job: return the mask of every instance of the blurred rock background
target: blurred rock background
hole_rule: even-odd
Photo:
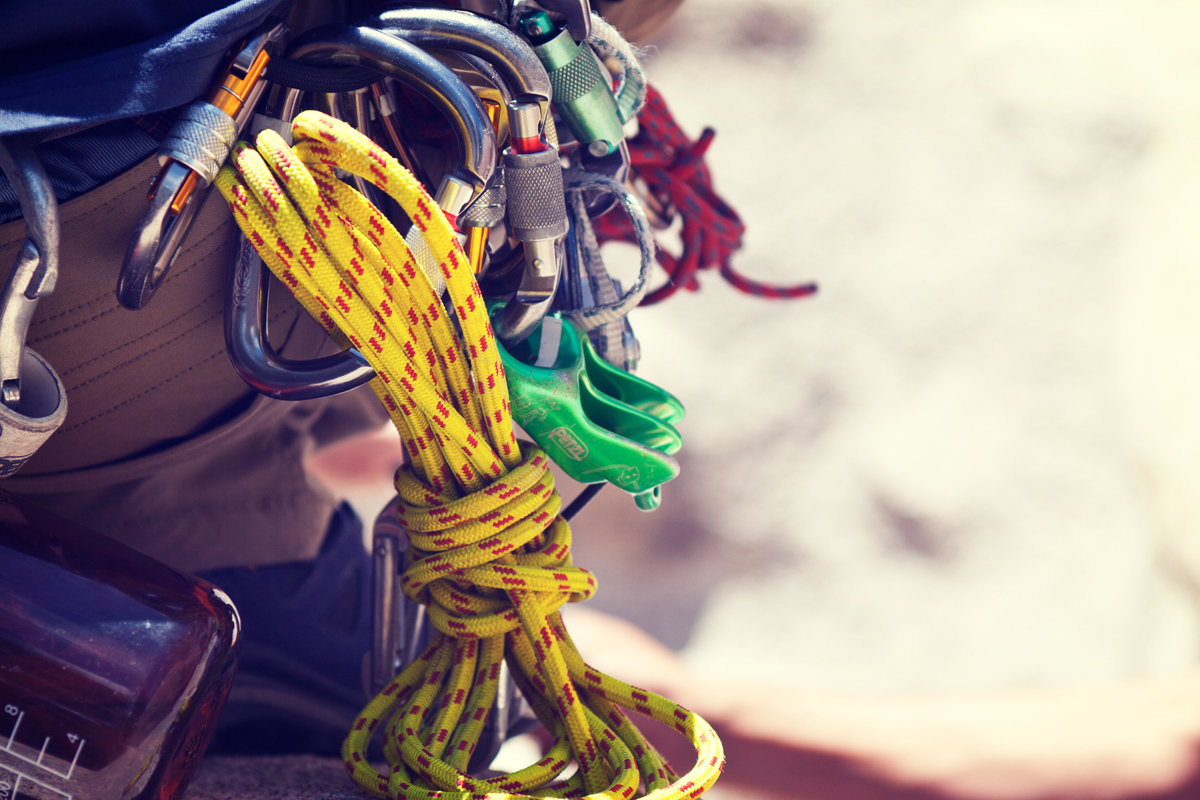
[[[822,291],[814,300],[778,303],[743,297],[712,275],[698,294],[683,294],[632,316],[646,356],[640,373],[677,393],[688,404],[682,478],[667,487],[663,510],[644,516],[610,490],[578,519],[577,562],[597,570],[602,588],[592,605],[637,621],[708,674],[812,688],[902,691],[1041,685],[1177,672],[1194,664],[1200,640],[1194,602],[1164,545],[1164,521],[1143,463],[1160,455],[1129,420],[1149,415],[1147,374],[1169,349],[1195,354],[1166,324],[1159,338],[1139,333],[1182,279],[1168,252],[1146,264],[1146,244],[1163,242],[1154,229],[1130,242],[1132,221],[1178,207],[1178,197],[1145,187],[1147,173],[1175,171],[1161,150],[1196,107],[1195,7],[1184,3],[847,0],[800,2],[689,0],[649,54],[649,74],[691,136],[710,123],[719,133],[708,157],[718,190],[744,216],[749,230],[736,267],[756,278],[788,283],[815,277]],[[1159,273],[1161,292],[1132,309],[1129,291]],[[1187,438],[1178,425],[1160,438]]]
[[[1190,318],[1184,255],[1147,249],[1187,233],[1153,226],[1171,208],[1185,227],[1189,206],[1153,175],[1177,175],[1189,147],[1166,148],[1196,115],[1200,56],[1190,44],[1200,8],[1178,1],[1145,6],[1123,0],[687,0],[667,28],[647,45],[647,73],[693,139],[709,124],[718,131],[707,157],[717,191],[741,213],[749,230],[734,265],[748,276],[784,284],[816,279],[822,288],[815,299],[774,302],[739,294],[713,273],[702,287],[631,315],[644,355],[639,374],[675,392],[688,406],[682,476],[666,487],[661,510],[643,515],[621,492],[607,488],[577,519],[574,556],[601,580],[592,607],[633,620],[711,675],[819,689],[906,691],[1047,685],[1179,672],[1197,660],[1200,632],[1191,580],[1168,540],[1153,464],[1189,421],[1187,404],[1154,443],[1130,421],[1166,419],[1152,399],[1180,388],[1163,385],[1193,353],[1170,320],[1152,337],[1145,323],[1163,315],[1163,298],[1178,297],[1177,321]],[[367,519],[381,506],[391,488],[382,484],[344,489]],[[629,250],[608,246],[611,263],[634,265]],[[1183,495],[1191,475],[1189,461],[1173,469]]]

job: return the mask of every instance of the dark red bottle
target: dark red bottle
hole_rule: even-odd
[[[236,608],[218,588],[0,490],[0,799],[79,800],[171,800],[181,797],[214,730],[236,667],[239,625]]]

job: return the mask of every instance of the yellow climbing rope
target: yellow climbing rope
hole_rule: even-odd
[[[715,783],[725,762],[721,743],[705,720],[661,696],[639,689],[590,668],[580,657],[557,612],[564,603],[588,599],[596,588],[592,575],[570,563],[570,533],[544,452],[514,438],[507,385],[479,287],[453,230],[429,195],[408,171],[362,134],[331,117],[309,110],[293,122],[293,148],[272,131],[261,132],[254,147],[240,142],[215,181],[238,223],[269,267],[329,333],[342,332],[378,373],[370,385],[388,409],[410,458],[397,475],[401,522],[408,532],[410,562],[400,583],[407,597],[427,605],[430,620],[440,633],[360,714],[342,747],[347,771],[360,786],[376,796],[416,800],[548,797],[673,800],[700,795]],[[501,661],[506,660],[526,700],[557,741],[543,759],[512,774],[480,780],[464,773],[496,695]],[[391,223],[356,191],[336,177],[335,168],[364,177],[395,199],[422,234],[437,264],[419,264]],[[622,708],[653,718],[691,739],[698,761],[679,778],[625,715]],[[380,773],[365,760],[368,741],[385,720],[384,747],[389,773]],[[461,338],[423,270],[438,269],[444,279]],[[566,780],[558,778],[572,761],[579,769]]]

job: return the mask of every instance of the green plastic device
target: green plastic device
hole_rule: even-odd
[[[640,509],[651,510],[659,505],[661,484],[679,475],[679,465],[671,456],[682,447],[682,437],[672,424],[684,418],[684,407],[674,396],[653,384],[605,362],[595,352],[586,336],[581,335],[571,322],[551,315],[528,337],[509,351],[497,341],[506,373],[513,418],[570,478],[585,484],[607,481],[634,495]]]
[[[614,151],[624,138],[622,118],[607,77],[586,42],[576,42],[567,29],[558,29],[544,11],[536,11],[520,19],[521,28],[533,45],[533,49],[548,73],[553,93],[552,104],[567,122],[579,142],[587,147],[593,156],[601,157]]]

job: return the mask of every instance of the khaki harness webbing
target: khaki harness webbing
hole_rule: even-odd
[[[505,377],[480,290],[453,230],[430,196],[408,171],[358,131],[321,113],[308,111],[293,121],[294,149],[271,130],[259,135],[255,148],[240,142],[215,181],[240,226],[267,264],[327,331],[343,333],[378,373],[371,384],[397,427],[410,460],[397,474],[401,522],[409,533],[409,563],[400,583],[407,597],[428,605],[429,619],[440,633],[362,712],[342,746],[347,771],[358,784],[376,796],[420,800],[480,800],[484,798],[581,797],[626,800],[634,796],[666,800],[700,796],[716,781],[725,763],[721,743],[705,720],[659,695],[630,686],[585,665],[557,613],[563,604],[590,598],[596,587],[590,572],[570,564],[571,536],[544,452],[514,437]],[[508,775],[479,780],[464,773],[496,695],[501,661],[506,659],[523,694],[556,742],[541,761]],[[364,177],[396,200],[423,236],[444,279],[462,336],[461,340],[425,273],[387,218],[335,175],[336,168]],[[695,766],[679,778],[621,710],[629,709],[671,726],[690,739],[698,752]],[[384,751],[391,774],[381,774],[366,761],[367,742],[385,720]],[[573,761],[579,770],[567,780],[556,780]]]

